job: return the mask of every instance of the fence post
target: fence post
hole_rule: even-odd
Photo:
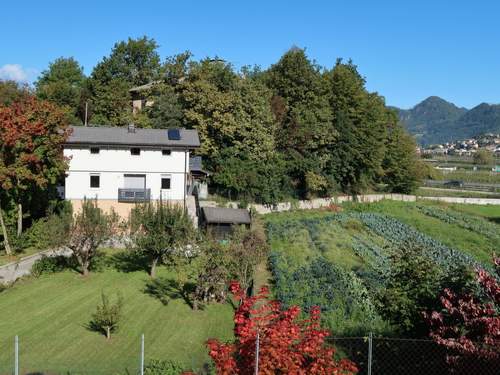
[[[141,350],[140,367],[140,375],[143,375],[144,373],[144,338],[144,334],[142,334],[141,337]]]
[[[19,375],[19,340],[17,334],[15,337],[15,366],[14,373],[15,375]]]
[[[368,342],[368,362],[367,375],[372,375],[372,352],[373,336],[372,332],[369,333]]]
[[[255,375],[258,375],[259,369],[259,355],[260,343],[260,339],[259,332],[257,332],[256,346],[255,363]]]

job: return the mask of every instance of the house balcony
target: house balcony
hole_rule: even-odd
[[[133,203],[148,202],[150,201],[151,193],[151,189],[129,188],[118,188],[118,202],[124,202]]]

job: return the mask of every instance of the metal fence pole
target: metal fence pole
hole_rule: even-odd
[[[373,336],[372,332],[369,333],[368,344],[368,362],[367,375],[372,375],[372,352]]]
[[[142,334],[141,337],[141,351],[140,368],[140,375],[144,375],[144,334]]]
[[[260,336],[258,331],[257,333],[256,343],[255,366],[255,375],[258,375],[259,371],[259,358],[260,340]]]
[[[15,337],[15,364],[14,373],[15,375],[19,375],[19,340],[17,334]]]

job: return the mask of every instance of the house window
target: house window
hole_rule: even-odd
[[[93,154],[99,154],[100,150],[98,147],[91,147],[90,149],[90,153]]]
[[[95,175],[90,175],[90,187],[93,188],[99,188],[100,186],[100,175],[94,174]]]
[[[141,150],[139,149],[141,148],[132,148],[130,149],[131,155],[140,155]]]
[[[162,155],[166,156],[171,155],[171,150],[164,149],[163,151],[162,149]]]
[[[171,187],[171,178],[166,176],[161,178],[161,189],[165,190],[169,190]]]

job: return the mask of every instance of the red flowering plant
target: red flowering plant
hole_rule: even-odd
[[[500,258],[494,258],[496,268],[497,278],[483,269],[476,270],[477,280],[482,291],[481,296],[471,294],[459,295],[448,289],[444,290],[441,300],[444,309],[441,313],[435,311],[426,315],[431,328],[430,336],[439,344],[445,346],[449,352],[448,361],[458,367],[472,367],[470,362],[481,363],[488,367],[495,366],[500,369],[500,285],[498,279],[500,275]]]
[[[301,308],[294,306],[282,311],[280,302],[269,300],[269,289],[263,286],[256,296],[247,297],[245,292],[237,282],[232,282],[229,288],[239,305],[234,316],[235,327],[234,329],[235,339],[234,343],[222,343],[214,339],[208,340],[209,355],[213,359],[218,374],[222,375],[237,374],[255,374],[257,337],[259,337],[258,366],[259,374],[274,374],[278,373],[295,374],[338,374],[348,375],[357,373],[357,368],[350,360],[344,359],[338,361],[334,359],[335,349],[325,344],[325,339],[329,336],[329,332],[320,328],[320,308],[312,308],[309,318],[303,320],[299,318]]]

